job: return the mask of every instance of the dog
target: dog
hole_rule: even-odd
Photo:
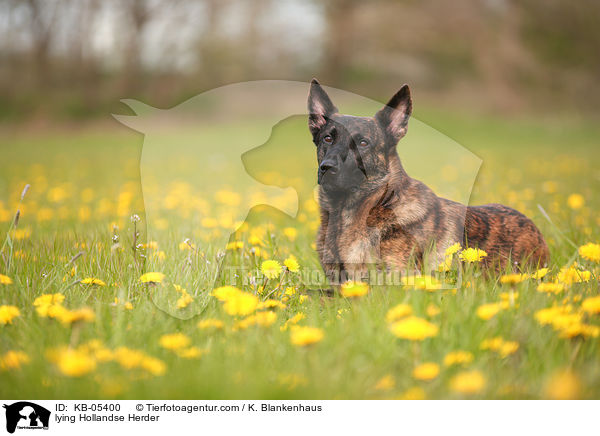
[[[364,278],[370,265],[384,265],[387,270],[407,270],[413,261],[417,270],[425,266],[432,270],[444,260],[446,249],[459,241],[463,246],[484,250],[488,255],[481,260],[485,268],[510,269],[547,265],[549,258],[548,247],[540,231],[530,219],[514,209],[498,204],[467,206],[438,196],[422,182],[412,178],[405,172],[397,151],[397,144],[406,133],[412,110],[412,101],[409,86],[405,84],[374,117],[360,117],[341,114],[317,80],[312,79],[308,100],[308,125],[317,154],[320,215],[320,225],[316,245],[321,264],[330,282],[336,283]]]

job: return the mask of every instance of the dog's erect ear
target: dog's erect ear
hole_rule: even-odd
[[[406,134],[408,121],[412,112],[412,103],[409,86],[405,84],[401,88],[390,100],[385,107],[375,114],[375,118],[389,135],[394,139],[395,143]]]
[[[314,138],[319,130],[325,125],[327,121],[326,119],[338,111],[338,110],[334,105],[327,94],[316,79],[312,79],[308,100],[309,122],[309,128]]]

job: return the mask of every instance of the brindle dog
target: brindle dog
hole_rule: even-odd
[[[406,133],[412,107],[409,87],[405,84],[374,117],[358,117],[340,114],[317,80],[313,78],[308,99],[309,127],[314,143],[317,147],[320,214],[321,221],[317,242],[317,248],[321,263],[330,281],[336,283],[365,274],[369,265],[385,265],[387,269],[406,270],[412,258],[420,268],[427,257],[428,268],[435,268],[444,258],[444,251],[455,242],[486,251],[488,256],[483,259],[484,265],[498,270],[506,268],[509,261],[511,267],[539,266],[547,264],[549,257],[547,245],[541,233],[532,221],[518,211],[499,204],[468,206],[439,197],[423,183],[410,177],[403,168],[396,147],[398,142]]]

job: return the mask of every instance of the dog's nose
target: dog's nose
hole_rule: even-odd
[[[321,173],[325,173],[326,171],[330,170],[331,173],[335,173],[337,169],[337,166],[335,161],[331,160],[327,159],[329,160],[324,160],[320,165],[320,169]]]

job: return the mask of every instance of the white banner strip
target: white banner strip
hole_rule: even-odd
[[[296,401],[203,401],[137,400],[119,401],[88,401],[4,400],[5,412],[0,420],[0,435],[10,433],[22,436],[36,434],[34,430],[45,429],[44,435],[91,435],[124,434],[137,431],[146,434],[162,434],[166,431],[181,431],[185,434],[236,434],[265,436],[271,434],[299,435],[332,433],[371,434],[377,431],[398,434],[439,434],[482,435],[530,434],[559,435],[598,432],[597,413],[599,405],[597,401]]]

